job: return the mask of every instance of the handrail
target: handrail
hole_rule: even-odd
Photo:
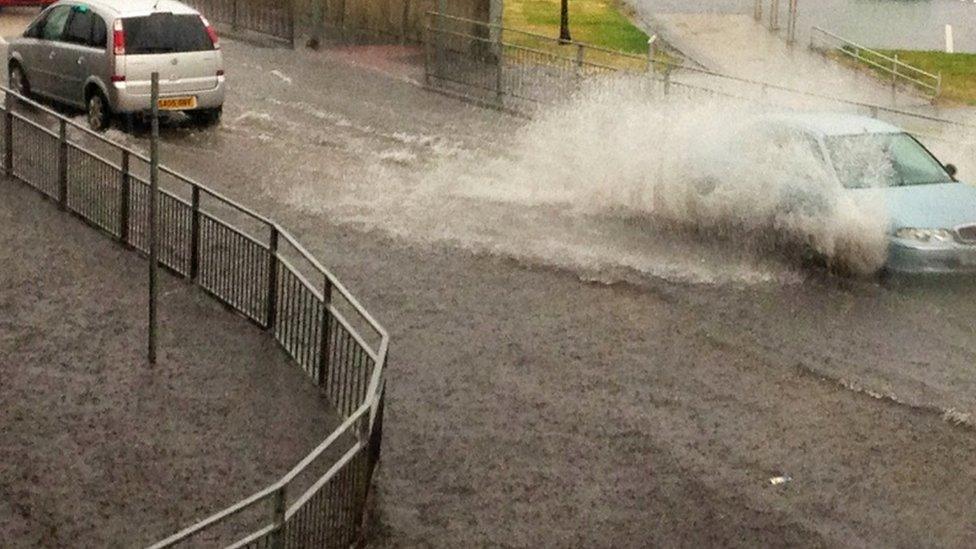
[[[151,545],[147,549],[162,549],[173,545],[189,538],[207,529],[223,520],[239,513],[265,500],[275,493],[279,487],[276,483],[231,506],[202,520],[197,523],[174,534],[165,539]]]
[[[942,74],[934,74],[899,60],[897,56],[892,57],[878,51],[837,35],[818,26],[814,26],[811,30],[810,45],[814,49],[814,42],[818,33],[841,43],[840,47],[832,47],[847,56],[873,67],[892,76],[892,86],[899,79],[905,80],[932,92],[933,96],[937,97],[941,94]],[[877,61],[877,59],[890,63],[890,67]],[[930,78],[933,82],[922,82],[922,78]],[[862,52],[867,52],[875,60],[861,54]],[[904,72],[909,72],[919,76],[914,78]]]
[[[361,441],[355,444],[338,460],[310,487],[287,509],[285,516],[286,519],[294,515],[317,491],[334,477],[355,455],[357,453],[363,449],[364,445]]]
[[[878,51],[837,35],[818,26],[814,26],[811,31],[819,32],[860,50],[866,51],[876,56],[910,70],[934,79],[938,78],[938,75],[930,73],[921,69],[908,64],[896,58],[891,57]]]
[[[321,443],[287,473],[277,481],[249,497],[192,525],[165,539],[152,545],[147,549],[163,549],[190,538],[221,521],[247,509],[255,504],[268,498],[276,492],[286,486],[309,465],[329,449],[334,442],[348,431],[372,406],[372,401],[367,394],[367,403],[362,405],[352,414]]]

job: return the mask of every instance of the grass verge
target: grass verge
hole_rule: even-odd
[[[646,54],[648,49],[647,43],[648,35],[634,25],[613,0],[570,0],[569,5],[569,16],[570,30],[573,40],[633,54]],[[515,0],[504,5],[504,26],[558,38],[560,18],[560,0]]]
[[[940,99],[947,101],[976,105],[976,54],[962,53],[949,54],[944,52],[934,51],[882,50],[885,55],[893,56],[897,54],[900,61],[923,70],[932,74],[942,74],[942,92]]]
[[[890,57],[898,56],[899,61],[934,75],[942,74],[942,91],[939,97],[939,102],[958,103],[976,106],[976,54],[964,53],[950,54],[938,51],[898,50],[875,50],[880,54]],[[885,80],[890,80],[890,73],[873,66],[859,62],[841,51],[833,50],[827,55],[837,61],[860,70],[866,70]],[[882,65],[890,66],[890,62],[874,57],[862,50],[861,54]]]
[[[619,69],[641,71],[646,70],[646,58],[648,51],[648,35],[632,23],[624,7],[615,0],[570,0],[569,5],[569,25],[573,41],[630,54],[636,57],[620,56],[608,52],[584,51],[586,61]],[[575,58],[574,45],[562,45],[516,32],[523,31],[557,39],[559,35],[560,0],[513,0],[505,3],[503,26],[513,31],[505,33],[505,43],[558,54],[564,57]],[[659,61],[673,60],[662,51],[658,55]]]

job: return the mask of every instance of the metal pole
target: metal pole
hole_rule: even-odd
[[[754,19],[758,22],[760,22],[762,17],[762,0],[755,0],[754,11]]]
[[[159,72],[153,72],[151,78],[151,107],[152,111],[150,153],[150,185],[149,208],[149,326],[148,360],[150,364],[155,364],[157,356],[157,308],[158,248],[158,241],[157,236],[158,226],[157,203],[158,199],[159,155],[158,149],[159,133]]]
[[[311,35],[305,46],[311,49],[317,50],[321,44],[322,32],[324,24],[324,9],[322,5],[326,0],[311,0],[312,14],[311,13],[312,24]]]
[[[771,0],[770,17],[770,30],[774,31],[778,30],[779,26],[779,0]]]

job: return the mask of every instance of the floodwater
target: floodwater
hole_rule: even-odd
[[[799,0],[798,30],[801,40],[808,40],[810,27],[817,26],[868,47],[932,50],[945,49],[945,24],[953,25],[955,51],[976,53],[976,2],[956,0]],[[753,13],[754,3],[750,0],[626,0],[641,13],[650,14],[657,12],[690,12]],[[780,0],[781,23],[784,27],[788,4],[788,0]],[[769,12],[770,0],[763,0],[764,14]]]
[[[970,282],[885,286],[870,278],[839,278],[777,255],[758,242],[699,238],[694,231],[669,231],[653,214],[684,224],[697,213],[766,228],[768,201],[783,187],[761,154],[744,165],[723,151],[756,106],[642,96],[627,89],[594,92],[525,122],[423,91],[410,74],[385,74],[356,53],[267,50],[225,41],[231,90],[222,126],[206,129],[177,125],[165,127],[162,158],[169,165],[278,220],[339,276],[393,335],[382,465],[378,480],[376,545],[509,546],[919,545],[972,546],[971,509],[976,440],[940,417],[971,423],[976,409],[976,338],[971,321],[976,313]],[[843,217],[786,224],[803,234],[872,251],[878,219],[872,212],[837,210]],[[687,184],[701,174],[716,177],[721,202],[688,204]],[[109,136],[145,149],[145,137],[112,130]],[[797,480],[782,488],[769,488],[768,478],[787,475]]]

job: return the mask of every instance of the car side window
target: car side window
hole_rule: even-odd
[[[87,46],[91,44],[93,25],[95,17],[93,13],[88,10],[82,11],[74,8],[65,28],[63,39],[66,42]]]
[[[48,40],[56,41],[61,40],[68,18],[71,14],[71,6],[57,6],[52,10],[46,19],[41,30],[41,39]]]
[[[92,31],[90,36],[89,45],[93,47],[103,49],[107,47],[107,27],[105,22],[99,15],[93,15],[93,20]]]
[[[50,15],[50,11],[46,11],[39,18],[32,23],[24,33],[24,37],[31,38],[41,38],[43,29],[46,22]]]

